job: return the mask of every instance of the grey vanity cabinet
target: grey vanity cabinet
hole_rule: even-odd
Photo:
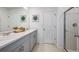
[[[0,52],[31,52],[36,43],[37,39],[37,31],[33,31],[35,32],[29,33],[29,34],[24,36],[21,38],[20,38],[16,41],[1,49],[0,48]]]

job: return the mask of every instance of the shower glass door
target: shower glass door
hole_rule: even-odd
[[[77,44],[78,30],[78,25],[79,13],[78,8],[72,8],[72,9],[66,12],[65,15],[65,49],[68,51],[72,52],[77,51]]]

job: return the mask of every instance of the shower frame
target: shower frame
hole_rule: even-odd
[[[66,12],[67,12],[74,8],[75,7],[71,7],[65,11],[64,14],[64,48],[67,53],[68,51],[66,48]]]

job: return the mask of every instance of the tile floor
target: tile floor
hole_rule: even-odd
[[[36,44],[36,46],[34,47],[32,52],[65,52],[65,50],[64,49],[60,49],[55,46],[57,45],[51,44]]]

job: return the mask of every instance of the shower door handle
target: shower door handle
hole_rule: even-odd
[[[74,37],[78,37],[79,39],[79,35],[74,35]]]

